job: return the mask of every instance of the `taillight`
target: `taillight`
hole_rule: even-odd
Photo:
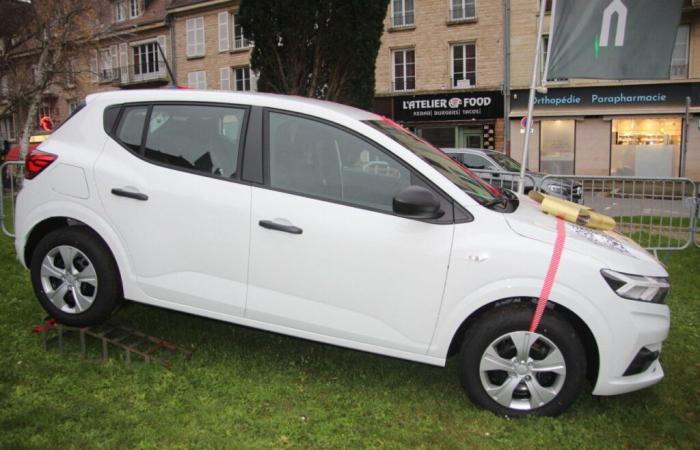
[[[33,179],[38,175],[53,162],[57,159],[57,155],[37,150],[33,150],[28,153],[25,162],[25,179]]]

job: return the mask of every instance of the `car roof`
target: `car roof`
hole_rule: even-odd
[[[240,104],[283,109],[301,112],[311,112],[318,115],[325,113],[340,114],[356,120],[380,120],[380,116],[373,113],[349,106],[327,101],[297,96],[263,93],[204,90],[178,89],[154,89],[110,91],[88,95],[85,102],[89,103],[97,99],[116,104],[129,102],[152,101],[191,101]]]

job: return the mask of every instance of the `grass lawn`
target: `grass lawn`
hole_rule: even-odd
[[[475,408],[466,398],[457,382],[455,360],[444,369],[342,349],[135,304],[119,313],[120,320],[150,333],[196,349],[190,362],[178,362],[171,371],[155,365],[135,363],[128,367],[116,357],[108,362],[81,360],[76,350],[62,355],[56,350],[42,351],[39,338],[29,331],[44,315],[33,295],[26,272],[16,262],[10,239],[1,237],[0,246],[0,448],[116,448],[543,448],[700,448],[700,250],[693,248],[682,252],[659,254],[672,272],[673,290],[669,302],[673,312],[673,326],[662,356],[667,377],[659,386],[619,397],[593,398],[586,392],[568,413],[558,418],[507,420]]]

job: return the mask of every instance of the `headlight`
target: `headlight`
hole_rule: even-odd
[[[556,184],[550,184],[546,187],[549,191],[557,193],[562,193],[565,189],[563,186]]]
[[[603,277],[611,288],[621,297],[628,299],[656,303],[663,303],[666,296],[671,288],[667,278],[663,277],[655,277],[626,274],[605,269],[600,271]]]

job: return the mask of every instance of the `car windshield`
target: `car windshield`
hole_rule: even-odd
[[[489,155],[492,158],[500,165],[508,171],[513,172],[520,172],[522,166],[517,161],[506,155],[502,153],[497,152],[489,153]]]
[[[472,172],[426,141],[420,138],[389,119],[369,120],[364,122],[396,141],[427,163],[480,203],[486,205],[490,205],[501,202],[502,195],[498,190],[484,181]]]

